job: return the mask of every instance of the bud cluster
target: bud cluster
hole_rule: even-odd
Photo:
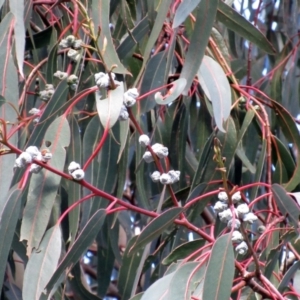
[[[231,197],[232,202],[235,206],[234,211],[236,218],[233,225],[233,217],[232,212],[230,208],[228,208],[228,196],[225,191],[221,191],[218,195],[218,201],[214,204],[214,209],[217,213],[219,217],[221,222],[226,223],[228,228],[232,229],[232,226],[234,226],[234,230],[232,234],[232,243],[238,244],[235,249],[241,256],[247,253],[248,249],[247,243],[243,241],[243,235],[237,230],[241,227],[241,222],[252,224],[253,222],[257,220],[257,216],[254,213],[250,212],[249,206],[245,203],[240,203],[241,199],[241,195],[240,191],[234,193]]]
[[[54,93],[55,92],[54,87],[52,84],[46,84],[45,86],[45,90],[43,90],[39,92],[39,96],[42,101],[48,102]]]
[[[75,36],[71,35],[68,35],[64,40],[63,38],[59,44],[59,47],[64,48],[73,47],[75,49],[80,49],[82,47],[83,43],[84,42],[80,39],[76,39]]]
[[[73,161],[69,164],[68,170],[69,174],[73,177],[73,179],[78,181],[83,179],[85,174],[83,170],[81,168],[80,164],[77,163]]]
[[[52,153],[48,150],[50,149],[44,149],[40,152],[36,146],[30,146],[25,150],[26,151],[21,153],[17,159],[15,160],[14,169],[18,168],[22,168],[30,164],[30,172],[33,173],[39,173],[39,172],[42,168],[40,165],[33,163],[33,159],[34,160],[46,163],[47,162],[52,159]]]

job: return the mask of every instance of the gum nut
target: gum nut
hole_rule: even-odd
[[[39,173],[42,168],[41,166],[34,163],[32,164],[31,164],[30,168],[30,172],[33,173],[37,174],[38,173]]]
[[[219,191],[218,198],[220,201],[226,201],[224,202],[228,201],[228,196],[226,192],[225,191],[221,191],[220,193]]]
[[[165,185],[168,184],[172,183],[171,180],[171,178],[169,174],[165,173],[163,173],[160,177],[160,182]]]
[[[29,164],[32,162],[32,158],[31,154],[30,154],[27,152],[22,152],[19,157],[21,158],[19,159],[22,159],[24,163]]]
[[[238,231],[236,230],[232,232],[232,239],[231,237],[232,242],[239,243],[241,243],[244,239],[243,240],[243,235]]]
[[[232,201],[234,204],[240,201],[241,199],[241,195],[240,191],[237,192],[232,195]]]
[[[139,95],[137,88],[132,88],[128,90],[127,91],[125,94],[127,93],[128,95],[129,96],[135,98],[137,98]]]
[[[69,164],[68,169],[68,171],[70,175],[76,170],[80,169],[81,168],[80,165],[81,164],[79,164],[74,161],[73,161]]]
[[[28,146],[30,147],[26,148],[25,152],[29,153],[32,157],[33,158],[37,157],[40,152],[36,146]]]
[[[139,144],[144,147],[148,146],[150,143],[150,138],[146,135],[144,134],[140,136],[139,139]]]
[[[226,223],[230,220],[232,219],[232,213],[230,209],[228,209],[224,210],[225,211],[219,213],[218,215],[220,219],[221,222]]]
[[[251,224],[258,219],[256,215],[254,213],[250,212],[246,214],[243,216],[243,222],[249,222],[247,223]]]
[[[175,183],[179,181],[180,177],[180,171],[170,170],[168,173],[171,178],[172,183]]]
[[[74,171],[74,173],[73,171],[71,175],[74,179],[75,180],[82,180],[84,177],[84,171],[82,169],[78,169]]]

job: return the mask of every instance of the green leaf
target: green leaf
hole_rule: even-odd
[[[92,216],[79,234],[74,242],[59,264],[55,270],[51,275],[47,282],[47,286],[44,286],[49,294],[56,282],[64,272],[72,266],[79,260],[81,256],[92,243],[96,236],[99,231],[100,231],[106,216],[105,210],[99,210]]]
[[[156,238],[159,237],[161,233],[173,223],[173,222],[183,210],[182,208],[176,207],[167,210],[160,215],[154,219],[145,227],[137,238],[136,242],[135,243],[131,248],[130,250],[130,254],[133,254],[141,248]]]
[[[46,69],[46,82],[49,83],[53,83],[54,74],[57,70],[57,57],[58,43],[56,43],[52,48],[50,51],[48,58]],[[55,32],[55,30],[52,31]]]
[[[119,291],[122,296],[122,299],[129,299],[135,291],[132,290],[135,281],[136,273],[140,265],[143,255],[142,255],[145,248],[141,247],[133,254],[130,253],[131,249],[136,242],[138,236],[135,236],[129,241],[127,245],[123,256],[122,263],[119,273],[118,282],[118,287]]]
[[[167,94],[164,98],[160,92],[157,92],[154,97],[157,104],[162,105],[166,105],[172,102],[181,95],[186,85],[186,79],[182,78],[179,78],[179,79],[173,82],[172,83],[172,88],[170,89],[168,94]]]
[[[205,51],[215,19],[216,11],[217,13],[218,0],[202,0],[198,6],[197,11],[197,18],[192,36],[190,42],[189,48],[185,58],[185,62],[181,73],[180,78],[185,78],[187,82],[183,94],[187,95],[191,85],[197,72],[199,68],[204,55]]]
[[[146,93],[159,87],[163,86],[164,82],[164,74],[166,66],[167,60],[167,52],[160,52],[152,57],[149,61],[146,67],[145,73],[142,80],[141,87],[141,95]],[[153,95],[150,95],[140,101],[139,102],[141,113],[147,112],[155,107],[156,103],[153,98]]]
[[[158,280],[153,284],[149,287],[143,295],[141,299],[142,300],[148,300],[161,299],[165,299],[162,297],[164,297],[168,290],[169,285],[175,273],[176,272],[173,272],[163,277]]]
[[[51,228],[46,232],[40,245],[39,250],[33,251],[33,252],[26,266],[24,277],[22,296],[22,300],[26,300],[39,299],[44,290],[47,283],[55,271],[60,257],[61,251],[61,232],[60,227],[56,226]]]
[[[212,103],[214,116],[216,123],[219,129],[224,132],[223,124],[228,118],[230,114],[231,106],[231,89],[227,78],[221,66],[215,60],[208,56],[204,56],[200,67],[198,71],[198,78],[202,88],[208,98]]]
[[[211,253],[206,272],[204,281],[203,294],[203,299],[211,300],[212,299],[229,299],[231,294],[231,288],[233,283],[234,273],[235,268],[234,265],[234,255],[232,243],[231,238],[231,234],[225,234],[216,240]]]
[[[23,70],[24,53],[25,47],[25,37],[24,14],[24,1],[14,0],[9,0],[9,4],[10,8],[11,11],[14,16],[15,21],[14,22],[14,34],[16,45],[15,44],[16,53],[16,57],[19,71],[22,77],[24,77]]]
[[[185,20],[189,15],[197,6],[200,2],[202,0],[184,0],[183,3],[182,1],[176,10],[172,26],[173,29],[177,28],[180,24],[184,22]]]
[[[109,90],[107,93],[107,98],[103,99],[101,99],[100,92],[98,91],[95,92],[96,99],[96,103],[97,111],[102,125],[105,129],[108,125],[108,128],[112,128],[113,126],[117,121],[119,117],[123,103],[124,87],[123,82],[117,82],[117,88],[113,90]]]
[[[98,41],[98,45],[101,51],[103,52],[104,44],[106,44],[105,50],[103,54],[104,61],[109,70],[114,64],[118,66],[112,70],[116,73],[125,74],[130,74],[122,64],[119,58],[115,49],[111,35],[111,31],[109,27],[110,22],[109,18],[110,0],[92,0],[92,19],[94,23],[95,36],[97,35],[97,31],[98,25],[101,29],[100,35]]]
[[[298,261],[292,265],[285,274],[280,283],[278,287],[278,291],[281,293],[283,293],[285,288],[288,287],[289,284],[294,275],[299,268],[300,266],[300,261]]]
[[[289,196],[283,187],[278,184],[273,184],[272,187],[272,192],[277,204],[279,209],[283,216],[289,215],[288,216],[288,217],[295,228],[299,228],[299,223],[300,209],[293,198]]]
[[[246,39],[255,44],[261,49],[268,53],[273,54],[275,53],[275,50],[271,44],[263,34],[253,25],[245,18],[242,16],[235,10],[226,4],[222,1],[218,1],[218,5],[217,20],[224,24],[228,28],[237,33]]]
[[[136,295],[133,297],[129,299],[131,300],[141,300],[144,293],[140,293]]]
[[[170,265],[172,263],[185,258],[192,254],[194,252],[199,249],[205,244],[205,240],[201,239],[198,239],[193,241],[187,242],[179,246],[172,251],[168,256],[163,259],[162,264],[166,265]]]
[[[27,240],[27,254],[29,257],[33,248],[37,249],[46,229],[56,197],[58,187],[62,177],[46,169],[42,169],[38,174],[32,174],[29,186],[29,191],[22,221],[21,234],[21,240]],[[44,138],[44,142],[51,142],[49,149],[53,156],[52,159],[47,163],[52,167],[62,172],[63,170],[65,162],[66,152],[65,148],[70,144],[70,131],[69,124],[63,115],[54,121],[49,127]]]
[[[1,219],[0,232],[1,239],[0,248],[0,265],[4,266],[6,265],[9,253],[13,239],[15,230],[19,216],[22,202],[20,198],[22,191],[13,187],[6,196],[6,201],[0,203],[0,221]],[[7,268],[3,267],[0,270],[0,290],[1,290],[6,269]]]

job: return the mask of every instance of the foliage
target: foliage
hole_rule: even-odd
[[[293,283],[300,259],[299,234],[300,145],[297,116],[299,112],[299,69],[297,19],[297,1],[255,1],[242,8],[236,1],[198,0],[120,0],[1,0],[0,33],[0,165],[1,183],[0,206],[0,275],[1,299],[136,299],[285,299],[299,299],[300,295]]]

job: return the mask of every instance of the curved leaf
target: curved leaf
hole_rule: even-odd
[[[160,215],[154,219],[145,227],[137,238],[134,244],[129,251],[131,255],[132,254],[133,254],[141,248],[157,237],[168,227],[169,227],[178,216],[182,211],[183,213],[183,208],[176,207],[167,210]]]
[[[61,180],[61,176],[57,175],[50,171],[43,168],[38,174],[32,174],[29,186],[29,191],[22,221],[21,232],[21,240],[27,240],[27,254],[29,257],[33,248],[39,249],[39,244],[46,230],[52,209],[56,198],[57,190]],[[70,129],[67,121],[63,115],[54,121],[48,128],[43,141],[52,143],[49,149],[53,156],[51,160],[47,163],[58,170],[63,171],[65,162],[66,152],[65,148],[70,144]]]
[[[246,39],[255,44],[261,49],[268,53],[273,54],[275,53],[275,50],[271,44],[263,34],[253,25],[242,16],[235,10],[226,4],[222,1],[219,1],[218,5],[217,20],[223,23],[226,27],[239,34]]]
[[[49,295],[53,287],[56,282],[65,271],[67,271],[79,260],[81,256],[91,244],[100,230],[102,226],[106,216],[106,210],[98,210],[90,219],[78,236],[66,254],[50,277],[46,283],[44,287]]]
[[[181,2],[176,11],[172,27],[173,29],[177,28],[180,24],[184,22],[185,20],[189,15],[197,6],[200,2],[202,0],[183,0],[185,1]]]
[[[223,127],[223,122],[226,122],[230,114],[231,106],[231,89],[227,78],[222,68],[215,60],[208,56],[204,56],[200,67],[198,71],[198,78],[201,85],[206,95],[212,103],[213,107],[214,117],[219,130],[225,132],[225,129]]]
[[[211,253],[206,272],[204,281],[203,294],[203,299],[211,300],[214,299],[229,299],[231,294],[231,289],[233,281],[235,267],[234,266],[234,255],[232,243],[231,238],[231,234],[225,234],[216,240]]]
[[[278,184],[273,184],[272,187],[272,192],[277,204],[280,211],[284,216],[287,215],[296,229],[299,227],[299,223],[300,209],[293,198],[289,196],[283,187],[282,187]]]
[[[107,98],[101,100],[101,96],[98,90],[95,94],[96,98],[96,104],[97,110],[101,123],[105,129],[108,125],[108,128],[112,128],[113,126],[117,121],[119,117],[123,103],[124,87],[123,82],[117,82],[117,87],[113,90],[109,90],[107,93]]]
[[[61,251],[61,232],[60,227],[56,226],[49,229],[45,234],[41,243],[38,251],[33,251],[33,252],[26,266],[24,276],[23,289],[22,294],[23,300],[28,300],[39,299],[44,290],[47,283],[56,269],[60,255]]]
[[[207,46],[213,24],[214,24],[216,12],[217,12],[218,0],[202,0],[198,6],[197,11],[197,18],[194,29],[186,56],[183,68],[181,73],[180,78],[185,78],[187,81],[186,86],[183,92],[183,95],[187,95],[191,85],[197,72],[199,68]]]
[[[173,82],[172,83],[173,86],[172,87],[169,91],[169,92],[164,98],[159,91],[155,95],[155,100],[157,104],[162,105],[166,105],[172,102],[181,95],[185,87],[187,82],[185,78],[179,78],[179,79]]]

